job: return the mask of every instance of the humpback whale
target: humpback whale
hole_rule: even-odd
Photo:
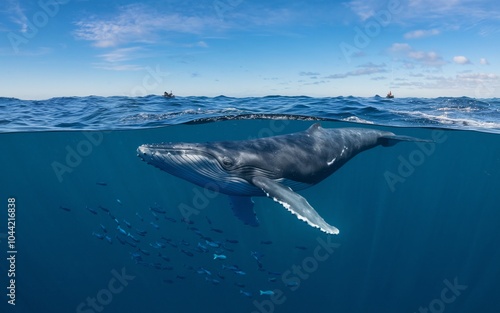
[[[391,146],[402,141],[428,141],[406,136],[398,136],[391,132],[361,128],[322,128],[317,122],[305,131],[288,134],[250,140],[197,143],[169,143],[145,144],[138,147],[138,156],[145,162],[171,174],[195,184],[230,196],[233,210],[236,216],[248,225],[257,226],[258,222],[253,207],[252,196],[267,196],[280,204],[300,219],[328,234],[338,234],[340,230],[328,224],[305,199],[295,192],[317,184],[332,174],[360,152],[379,146]]]

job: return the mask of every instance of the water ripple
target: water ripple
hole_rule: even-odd
[[[136,129],[194,122],[202,122],[229,119],[277,118],[344,121],[359,123],[406,127],[437,127],[500,133],[500,99],[476,99],[464,97],[456,98],[443,97],[430,99],[426,98],[412,98],[388,99],[378,96],[369,98],[351,97],[331,97],[325,98],[278,96],[235,98],[223,96],[213,97],[179,97],[168,99],[160,96],[150,95],[136,98],[118,96],[106,97],[93,96],[83,97],[62,97],[36,101],[11,98],[0,98],[0,132],[12,132],[50,130],[80,130],[84,129],[101,130]]]

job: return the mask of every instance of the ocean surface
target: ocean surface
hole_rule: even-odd
[[[261,313],[298,312],[338,313],[405,312],[500,312],[500,123],[500,99],[445,98],[410,98],[400,99],[343,97],[325,98],[271,96],[258,98],[202,97],[106,97],[88,96],[31,101],[0,97],[0,284],[2,292],[0,312],[78,312],[175,312]],[[377,147],[360,153],[332,175],[311,188],[298,191],[328,223],[340,229],[339,235],[328,235],[304,223],[268,197],[253,197],[259,227],[244,225],[232,212],[228,197],[200,187],[155,168],[137,158],[137,147],[145,143],[245,140],[304,131],[317,122],[324,128],[358,127],[390,131],[398,135],[422,138],[429,142],[402,142],[390,147]]]

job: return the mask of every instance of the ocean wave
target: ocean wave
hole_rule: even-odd
[[[0,98],[0,132],[11,132],[57,130],[108,130],[137,129],[187,123],[194,123],[233,119],[247,119],[280,118],[304,120],[332,120],[375,125],[406,127],[438,127],[500,133],[500,99],[474,99],[465,97],[455,98],[444,97],[436,98],[416,98],[388,99],[381,97],[362,98],[358,97],[338,97],[316,98],[304,96],[276,96],[237,98],[224,96],[212,97],[177,97],[168,99],[161,96],[151,95],[143,97],[124,97],[120,96],[104,97],[95,96],[81,97],[62,97],[36,101],[11,98]]]

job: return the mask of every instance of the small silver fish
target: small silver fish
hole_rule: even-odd
[[[260,290],[260,294],[261,296],[264,295],[269,295],[271,296],[275,294],[275,292],[271,290],[266,290],[264,291]]]
[[[213,258],[214,260],[219,259],[223,260],[227,259],[227,256],[222,254],[214,254],[216,253],[213,254],[214,258]]]

